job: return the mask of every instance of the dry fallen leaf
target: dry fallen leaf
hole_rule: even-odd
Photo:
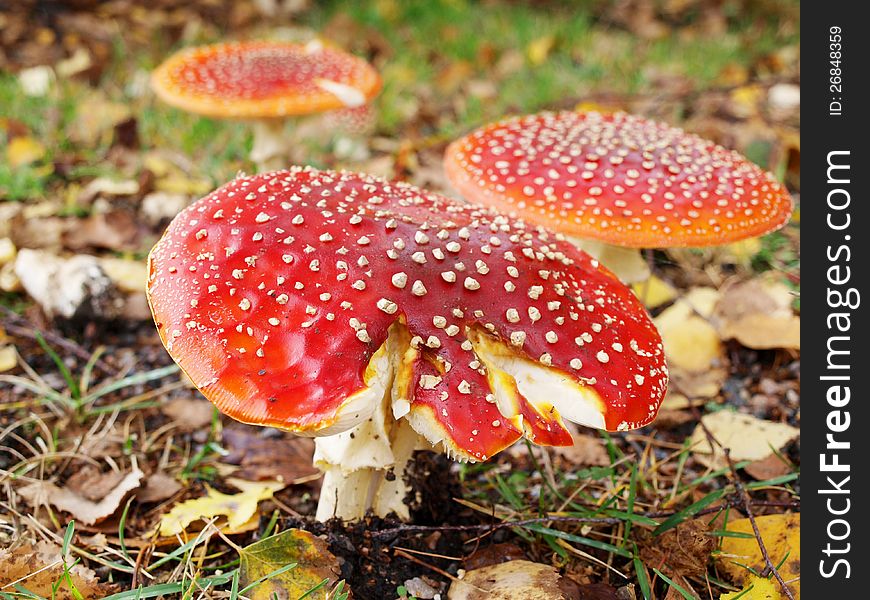
[[[772,563],[779,566],[778,571],[793,593],[796,600],[800,600],[800,514],[773,514],[754,518]],[[718,558],[720,569],[729,575],[736,584],[744,584],[748,583],[752,576],[747,566],[759,573],[766,567],[749,519],[742,519],[728,523],[727,531],[749,534],[751,537],[722,537],[721,554]],[[774,581],[775,591],[779,591],[779,584]]]
[[[0,238],[0,266],[13,262],[17,254],[17,250],[11,239],[7,237]]]
[[[746,316],[735,322],[726,323],[721,329],[723,337],[727,339],[734,338],[744,346],[755,349],[761,349],[782,348],[800,350],[800,317],[793,315],[783,318],[758,313]]]
[[[790,349],[800,349],[800,318],[794,314],[791,307],[792,297],[791,292],[787,286],[779,282],[766,279],[755,279],[733,285],[726,289],[716,307],[715,318],[723,339],[735,339],[747,347],[757,349],[783,348]]]
[[[784,459],[775,454],[772,454],[762,459],[753,462],[745,467],[744,471],[757,480],[761,481],[783,476],[790,473],[795,470],[793,466],[789,465]]]
[[[65,232],[63,236],[63,242],[66,247],[73,250],[82,250],[94,248],[104,248],[110,250],[136,250],[138,246],[139,226],[130,212],[122,210],[114,210],[106,213],[95,213],[86,218],[79,220],[77,226]]]
[[[451,600],[564,600],[559,584],[560,576],[552,566],[521,560],[515,560],[466,572],[460,579],[454,580],[449,589],[448,596]]]
[[[557,456],[560,456],[573,465],[605,466],[610,464],[610,459],[608,454],[601,439],[595,436],[588,435],[572,432],[574,443],[572,446],[554,447],[550,450]]]
[[[17,364],[17,353],[15,347],[10,345],[0,347],[0,372],[8,371],[14,368]]]
[[[718,332],[709,322],[697,314],[691,303],[686,298],[682,298],[663,311],[654,321],[662,337],[666,355],[670,365],[693,372],[700,372],[710,369],[721,355],[721,345]]]
[[[140,503],[148,503],[161,502],[171,497],[182,488],[181,484],[174,478],[164,473],[158,471],[148,476],[143,487],[136,492],[136,500]]]
[[[209,426],[214,417],[215,411],[214,405],[200,396],[191,396],[171,399],[160,407],[161,412],[173,420],[177,428],[182,431],[193,431]]]
[[[745,600],[781,600],[782,596],[777,589],[778,584],[771,579],[765,578],[750,574],[742,590],[735,592],[722,594],[719,600],[734,600],[738,599]]]
[[[13,138],[6,147],[6,158],[10,167],[16,168],[36,162],[43,158],[46,151],[44,146],[39,142],[33,138],[26,136]]]
[[[313,598],[327,598],[329,591],[337,581],[341,570],[338,560],[329,550],[326,542],[308,532],[298,529],[290,529],[254,543],[240,550],[240,585],[244,587],[262,578],[268,578],[248,592],[246,596],[252,600],[269,600],[274,597],[287,598],[299,598],[326,579],[331,580],[315,594],[307,596]],[[296,566],[271,577],[267,576],[294,562]]]
[[[223,430],[222,443],[228,454],[222,458],[222,463],[239,467],[233,476],[248,480],[275,480],[290,484],[299,483],[319,478],[320,472],[313,464],[314,445],[312,439],[280,433],[263,428],[239,427],[229,427]]]
[[[50,597],[56,600],[72,600],[76,598],[102,598],[114,592],[116,587],[99,582],[94,571],[80,564],[73,565],[67,570],[79,596],[74,595],[63,575],[64,569],[60,547],[45,541],[41,541],[36,544],[24,544],[13,549],[0,548],[0,590],[12,591],[11,586],[14,582],[40,597]],[[67,556],[67,564],[72,565],[76,560]],[[57,582],[61,582],[56,592],[52,589]]]
[[[171,536],[180,533],[193,522],[202,518],[208,519],[219,516],[227,516],[229,529],[236,529],[245,525],[255,514],[259,502],[272,497],[275,492],[283,488],[285,484],[277,482],[252,482],[229,478],[226,482],[243,491],[238,494],[224,494],[210,487],[206,496],[182,502],[161,517],[159,529],[160,535]]]
[[[632,284],[632,289],[640,300],[650,309],[660,306],[675,299],[677,295],[676,290],[668,283],[654,275],[643,281]]]
[[[118,289],[126,293],[140,293],[144,295],[147,277],[147,266],[145,260],[141,261],[109,257],[100,257],[99,262],[101,267],[106,274],[115,284]]]
[[[763,420],[750,415],[727,410],[721,410],[702,416],[702,422],[720,444],[729,449],[732,460],[736,462],[746,460],[754,461],[765,458],[799,435],[800,430],[790,425]],[[691,437],[692,448],[699,462],[713,468],[727,467],[727,462],[720,448],[712,449],[701,424],[698,424]]]
[[[18,490],[19,495],[26,499],[34,507],[50,504],[63,511],[71,514],[77,522],[87,525],[93,525],[104,520],[116,512],[129,493],[138,488],[144,475],[140,470],[136,469],[128,473],[104,496],[98,501],[90,500],[68,488],[61,488],[54,484],[44,481],[30,484]]]

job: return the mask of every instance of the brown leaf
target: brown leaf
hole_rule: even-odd
[[[756,279],[729,286],[724,292],[716,307],[714,318],[717,322],[723,338],[734,338],[747,347],[758,349],[779,348],[800,349],[800,318],[793,314],[791,306],[792,297],[789,288],[780,282],[767,279]]]
[[[555,447],[551,450],[555,455],[560,456],[573,465],[605,466],[610,464],[610,458],[602,442],[598,437],[574,432],[572,435],[574,442],[573,446]]]
[[[470,555],[463,560],[463,567],[468,571],[513,560],[524,560],[528,558],[520,547],[512,543],[506,542],[487,545],[480,547]]]
[[[792,472],[794,468],[781,458],[775,454],[772,454],[762,459],[753,462],[745,467],[744,471],[757,480],[762,481],[782,476]]]
[[[116,512],[129,493],[139,487],[144,474],[137,469],[130,472],[106,495],[97,502],[89,500],[73,490],[43,481],[30,484],[17,490],[18,494],[27,500],[34,507],[50,504],[63,511],[70,513],[75,520],[85,525],[93,525],[106,519]]]
[[[63,235],[64,246],[75,251],[94,248],[102,248],[110,250],[135,250],[138,245],[138,227],[132,215],[126,211],[117,210],[107,213],[98,213],[80,221],[76,227],[72,228]]]
[[[250,480],[276,480],[290,484],[316,478],[320,472],[313,465],[313,441],[309,438],[303,438],[281,433],[276,438],[274,431],[256,428],[231,427],[223,431],[223,445],[230,453],[221,460],[225,463],[237,465],[241,468],[233,474],[237,477]]]
[[[172,497],[181,489],[182,485],[172,477],[162,472],[157,472],[148,476],[146,480],[145,485],[136,492],[136,500],[141,503],[152,503],[161,502]]]
[[[181,431],[194,431],[209,426],[214,414],[214,407],[210,402],[200,397],[180,397],[171,400],[161,406],[161,411],[172,420]]]
[[[0,549],[0,589],[7,589],[13,582],[17,582],[29,591],[42,597],[51,597],[57,600],[74,600],[74,596],[63,576],[64,569],[61,557],[61,547],[41,540],[36,545],[25,544],[12,549]],[[94,572],[80,563],[69,568],[69,574],[76,589],[84,598],[102,598],[116,591],[116,586],[101,583]],[[53,592],[53,587],[58,580],[62,582],[57,592]],[[75,560],[68,556],[66,564],[72,564]]]
[[[102,472],[94,465],[87,464],[77,470],[67,480],[65,484],[66,489],[92,502],[97,502],[108,495],[121,481],[125,477],[124,473],[114,471]]]

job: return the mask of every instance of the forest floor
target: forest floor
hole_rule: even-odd
[[[570,11],[555,1],[328,2],[267,18],[251,2],[94,0],[47,2],[24,0],[0,12],[0,534],[0,597],[222,598],[269,597],[244,584],[260,577],[279,583],[295,574],[316,584],[309,597],[442,598],[458,575],[518,558],[556,568],[563,598],[785,598],[778,578],[799,598],[800,57],[798,3],[696,0],[583,2]],[[345,168],[400,179],[452,195],[440,163],[448,141],[502,115],[570,108],[633,112],[683,127],[743,153],[784,180],[798,205],[791,224],[764,238],[715,249],[654,251],[654,279],[635,287],[663,333],[672,374],[669,394],[655,423],[638,431],[610,434],[579,428],[573,448],[545,448],[520,443],[485,464],[458,464],[422,451],[409,475],[415,490],[409,524],[375,518],[351,525],[313,520],[319,486],[310,440],[225,419],[182,377],[160,343],[144,298],[145,257],[173,215],[192,201],[242,172],[252,172],[250,126],[198,117],[167,107],[148,87],[149,72],[176,48],[219,40],[267,37],[306,40],[319,36],[370,60],[385,78],[374,127],[360,139],[323,131],[322,123],[301,121],[293,132],[303,161],[320,168]],[[118,292],[110,303],[86,307],[72,319],[51,318],[52,299],[25,294],[13,267],[22,254],[36,251],[36,263],[84,255],[95,258]],[[280,532],[288,532],[312,552],[293,570]],[[256,550],[274,557],[274,570],[251,567]],[[164,527],[168,514],[187,510],[187,527]]]

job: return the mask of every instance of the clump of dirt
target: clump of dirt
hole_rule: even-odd
[[[701,576],[706,572],[707,562],[716,545],[714,537],[710,535],[710,528],[703,520],[693,519],[682,523],[676,527],[656,537],[647,534],[641,544],[640,553],[641,557],[646,564],[655,566],[671,576],[680,575],[686,577]]]
[[[446,591],[448,583],[447,578],[404,556],[405,553],[415,556],[415,550],[424,553],[417,556],[426,564],[452,574],[456,573],[458,561],[433,556],[458,557],[463,556],[463,539],[456,535],[441,535],[437,532],[424,534],[403,534],[396,530],[380,536],[380,532],[401,528],[403,523],[393,519],[385,519],[370,515],[361,521],[348,523],[335,518],[323,523],[307,519],[289,519],[284,522],[286,527],[300,528],[322,537],[327,541],[330,551],[342,560],[341,578],[345,579],[357,600],[379,600],[395,597],[397,588],[407,580],[424,575],[442,585],[442,591]]]
[[[404,475],[409,488],[409,491],[404,501],[409,507],[412,522],[419,525],[429,525],[449,522],[456,524],[457,505],[452,499],[462,497],[462,488],[455,468],[456,463],[442,454],[426,451],[415,452],[414,459],[408,466]]]

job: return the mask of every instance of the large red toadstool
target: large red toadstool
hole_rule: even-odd
[[[381,90],[381,78],[372,66],[362,59],[314,40],[306,44],[275,41],[255,41],[228,43],[186,49],[175,54],[158,67],[152,75],[152,86],[158,96],[169,104],[186,111],[216,118],[231,119],[251,119],[255,121],[255,132],[251,158],[262,169],[286,155],[290,142],[283,132],[283,120],[289,117],[364,106]]]
[[[634,115],[565,111],[543,113],[504,120],[484,127],[450,144],[445,155],[445,170],[450,181],[464,197],[583,241],[579,244],[610,267],[623,262],[628,279],[644,278],[645,265],[636,252],[627,252],[620,248],[688,247],[724,244],[767,233],[782,227],[789,219],[794,205],[785,187],[772,175],[737,153],[679,129]]]
[[[668,384],[661,339],[646,312],[628,288],[586,254],[544,230],[529,228],[485,208],[464,204],[410,186],[364,175],[297,168],[237,179],[191,205],[176,217],[149,256],[148,298],[162,341],[193,382],[221,411],[242,422],[270,426],[317,437],[316,462],[326,472],[317,517],[359,518],[369,508],[406,517],[404,467],[416,447],[437,448],[460,460],[484,461],[524,436],[541,445],[571,445],[565,420],[614,431],[646,426],[655,416]]]

